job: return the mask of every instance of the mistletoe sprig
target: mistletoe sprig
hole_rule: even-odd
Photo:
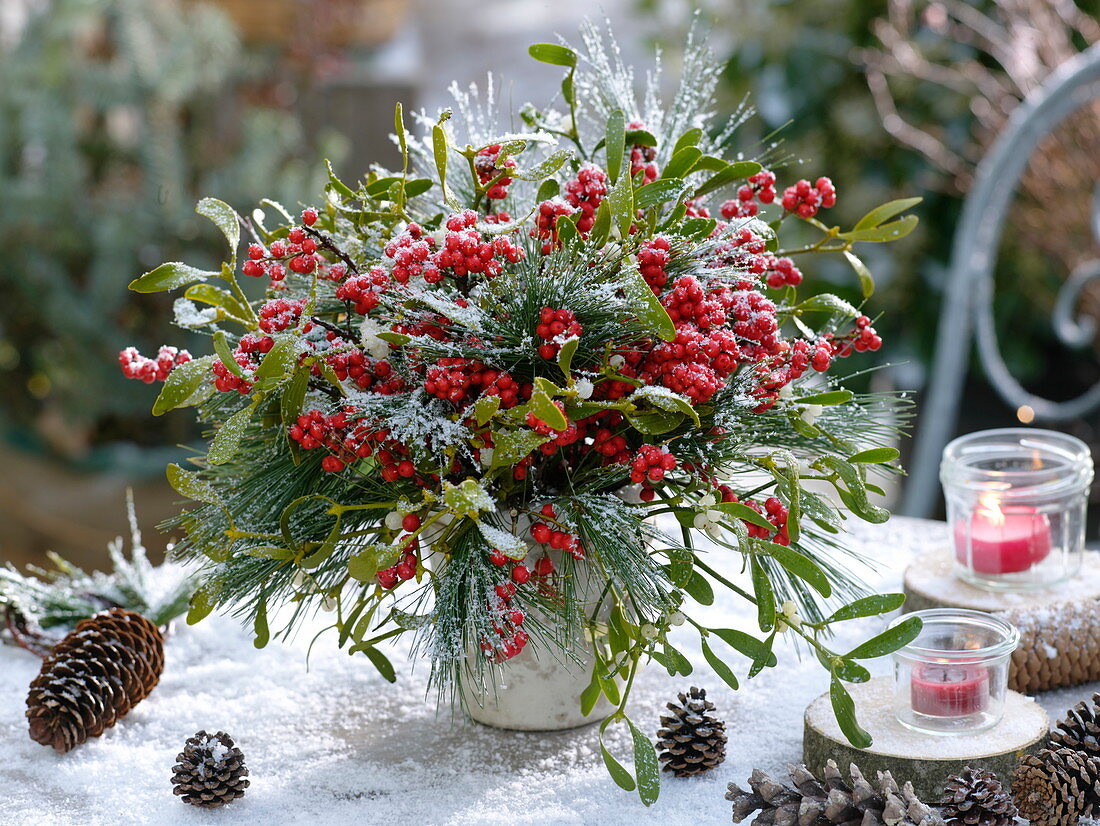
[[[580,51],[563,44],[536,44],[532,57],[565,69],[560,110],[523,108],[524,133],[501,131],[492,93],[456,91],[455,108],[408,124],[399,105],[393,121],[402,170],[374,169],[353,185],[331,173],[322,198],[296,216],[270,200],[246,219],[213,198],[198,206],[225,234],[231,255],[218,272],[167,263],[132,282],[138,292],[182,289],[177,321],[211,335],[213,354],[198,358],[167,347],[153,360],[124,350],[122,370],[139,379],[165,381],[153,413],[191,405],[210,429],[207,453],[167,470],[172,485],[195,504],[171,524],[185,533],[178,552],[207,562],[188,620],[228,605],[253,623],[257,646],[293,630],[314,609],[332,610],[338,645],[367,656],[388,680],[396,679],[382,643],[410,633],[442,696],[464,702],[490,692],[496,671],[534,650],[592,674],[577,700],[587,715],[605,698],[614,709],[599,728],[603,759],[616,782],[652,804],[659,788],[655,748],[625,711],[638,668],[654,660],[673,674],[691,674],[692,662],[671,643],[670,630],[686,623],[699,632],[704,659],[732,687],[777,664],[775,641],[786,631],[804,640],[830,675],[834,708],[849,739],[867,745],[844,683],[869,679],[860,661],[893,651],[916,636],[920,621],[906,622],[844,653],[831,650],[833,624],[895,610],[900,595],[868,595],[854,578],[842,531],[846,518],[884,522],[875,476],[897,472],[892,442],[907,408],[899,397],[853,395],[830,378],[838,363],[883,344],[866,314],[832,294],[797,297],[807,255],[843,255],[869,295],[874,285],[855,245],[895,240],[913,229],[912,199],[885,203],[847,230],[825,222],[837,192],[827,177],[778,187],[778,158],[748,159],[730,149],[738,122],[716,127],[708,115],[713,84],[705,50],[695,43],[680,91],[666,107],[652,94],[637,102],[632,77],[594,28],[586,27]],[[714,602],[718,589],[755,605],[760,634],[700,624],[690,606]],[[602,744],[607,729],[627,725],[635,750],[631,772]],[[786,251],[780,239],[791,228],[818,239]],[[265,283],[264,299],[251,300],[243,278]],[[832,486],[835,498],[806,489],[810,480]],[[271,605],[293,606],[271,629]],[[654,526],[654,516],[680,528],[668,535]]]

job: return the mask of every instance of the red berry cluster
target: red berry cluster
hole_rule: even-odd
[[[483,394],[500,396],[502,409],[517,406],[521,396],[530,397],[530,386],[521,387],[509,373],[492,368],[477,360],[461,358],[441,358],[427,370],[424,386],[427,392],[436,397],[461,405]]]
[[[352,380],[360,389],[369,390],[380,395],[392,395],[406,388],[405,382],[394,370],[390,361],[373,359],[357,348],[346,352],[339,352],[326,357],[326,361],[340,380]]]
[[[748,182],[739,188],[736,199],[724,202],[719,209],[721,214],[727,221],[736,218],[747,218],[756,216],[759,211],[759,204],[770,204],[774,202],[777,193],[775,187],[776,177],[770,170],[762,170],[748,178]]]
[[[578,170],[577,177],[565,183],[565,200],[573,207],[579,209],[582,213],[577,220],[577,228],[580,235],[586,238],[594,225],[596,210],[607,194],[607,174],[595,164],[586,164]]]
[[[354,275],[346,279],[335,291],[335,295],[338,300],[350,302],[357,313],[365,315],[379,305],[381,291],[392,282],[388,274],[382,267],[374,267],[366,274]]]
[[[305,305],[305,300],[295,300],[280,298],[267,302],[259,311],[259,328],[265,332],[274,333],[289,329],[298,323]]]
[[[516,165],[513,159],[507,158],[502,166],[498,166],[501,144],[494,144],[479,151],[474,158],[474,165],[481,185],[485,186],[496,179],[495,183],[486,191],[485,196],[488,200],[501,200],[507,196],[507,188],[513,182],[512,178],[502,174],[509,170],[514,169]]]
[[[798,379],[811,367],[818,372],[824,372],[829,369],[834,353],[834,344],[824,339],[814,342],[799,339],[790,343],[782,342],[780,353],[773,358],[759,364],[757,370],[759,381],[751,394],[761,403],[755,408],[755,412],[762,412],[772,406],[779,399],[779,391],[785,386]]]
[[[643,489],[640,495],[643,501],[650,501],[656,496],[652,486],[654,482],[659,482],[664,479],[667,472],[676,468],[678,463],[676,457],[665,448],[647,444],[641,446],[631,463],[630,478],[632,482],[643,484]]]
[[[657,235],[642,244],[637,254],[637,258],[640,272],[647,283],[653,290],[655,294],[660,294],[662,289],[667,283],[669,278],[666,267],[670,259],[670,242],[666,236]]]
[[[525,251],[504,234],[491,237],[483,236],[475,227],[479,216],[472,209],[449,215],[445,222],[445,231],[438,251],[434,251],[436,240],[426,235],[418,224],[410,223],[405,230],[385,246],[384,253],[394,261],[392,276],[398,282],[405,285],[412,277],[422,276],[427,283],[438,283],[448,275],[459,279],[474,274],[481,274],[490,279],[502,273],[505,262],[516,263],[524,257]]]
[[[401,581],[411,580],[415,577],[419,561],[416,552],[419,546],[418,540],[414,539],[405,547],[403,558],[397,563],[389,568],[379,571],[376,575],[378,583],[385,589],[392,589]]]
[[[766,528],[749,522],[745,522],[750,537],[769,539],[774,543],[786,546],[790,544],[790,540],[787,527],[788,517],[788,510],[778,497],[772,496],[766,499],[763,506],[753,500],[745,500],[744,504],[764,516],[776,529],[774,534]]]
[[[484,635],[480,642],[480,647],[487,659],[498,664],[517,655],[524,649],[529,637],[521,627],[525,619],[525,614],[513,605],[512,601],[517,591],[517,584],[523,584],[530,580],[531,570],[524,565],[515,565],[511,573],[512,582],[506,580],[496,585],[493,593],[487,601],[487,606],[493,619],[493,630],[498,638],[494,640]],[[506,559],[497,552],[500,557]]]
[[[245,377],[236,376],[221,360],[214,361],[212,369],[215,379],[215,388],[220,392],[229,392],[236,391],[242,395],[250,393],[252,386],[251,377],[262,358],[274,345],[274,339],[269,336],[258,336],[249,332],[242,337],[232,355]]]
[[[118,358],[121,369],[124,376],[131,379],[138,379],[148,384],[154,381],[164,381],[175,367],[191,360],[193,356],[186,350],[182,350],[169,346],[162,346],[159,350],[156,358],[152,359],[142,356],[135,347],[127,347],[121,351]]]
[[[586,430],[582,424],[570,420],[566,417],[567,426],[563,429],[554,428],[532,412],[528,412],[526,416],[526,424],[538,434],[553,436],[551,440],[541,445],[538,449],[545,455],[551,455],[559,448],[568,446],[576,443],[584,438]],[[561,402],[556,400],[552,403],[564,414],[565,408]]]
[[[267,250],[260,244],[254,243],[249,246],[247,259],[242,266],[243,274],[254,277],[266,275],[275,283],[280,282],[285,278],[288,268],[291,272],[301,275],[310,275],[326,262],[317,252],[318,246],[316,240],[308,236],[305,228],[299,226],[291,228],[286,240],[275,240]]]
[[[796,213],[799,217],[807,219],[815,216],[820,208],[829,208],[835,205],[836,199],[836,190],[830,179],[826,177],[820,177],[812,186],[809,181],[804,179],[800,180],[794,185],[787,188],[784,192],[781,202],[784,211]]]
[[[567,531],[556,530],[544,521],[535,521],[530,528],[531,537],[537,542],[568,553],[576,560],[582,560],[585,556],[584,548],[578,536]],[[544,556],[537,561],[535,568],[535,573],[540,576],[548,576],[553,570],[553,563],[549,558]],[[542,517],[549,520],[557,520],[557,513],[551,504],[545,504],[540,511]]]
[[[545,342],[538,347],[538,352],[541,357],[548,360],[554,359],[560,351],[562,345],[568,338],[580,336],[583,332],[583,327],[576,320],[575,314],[571,310],[543,307],[540,313],[539,323],[536,328],[536,334]]]
[[[876,351],[880,349],[882,344],[882,340],[871,325],[871,319],[864,315],[856,319],[856,330],[853,335],[852,346],[857,352]]]
[[[656,154],[656,148],[639,144],[632,144],[630,148],[631,178],[637,180],[638,173],[644,173],[641,181],[642,185],[651,183],[657,179],[659,172],[655,162]],[[645,130],[645,125],[639,121],[633,121],[627,125],[627,131]]]
[[[766,279],[767,285],[772,288],[780,288],[784,286],[798,286],[803,281],[803,275],[791,259],[786,257],[780,258],[772,257]]]
[[[541,251],[543,255],[547,255],[559,246],[559,242],[557,230],[557,222],[560,217],[572,215],[575,209],[559,196],[539,203],[535,218],[535,225],[530,233],[531,237],[543,240]]]
[[[727,316],[720,300],[704,291],[702,284],[693,276],[684,275],[676,279],[673,289],[660,299],[673,323],[692,322],[701,330],[722,325],[727,321]]]

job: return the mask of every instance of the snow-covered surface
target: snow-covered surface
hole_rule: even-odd
[[[689,780],[664,779],[659,800],[649,809],[613,784],[602,766],[594,728],[552,734],[505,732],[455,721],[425,698],[426,669],[408,664],[400,650],[391,653],[399,675],[395,686],[385,682],[364,658],[336,651],[331,636],[319,640],[306,666],[309,633],[289,645],[273,644],[259,652],[233,620],[213,617],[193,628],[177,627],[168,642],[166,671],[159,687],[114,729],[63,756],[28,739],[23,711],[27,687],[39,667],[32,655],[6,648],[0,651],[0,823],[9,825],[89,826],[125,824],[400,824],[404,826],[511,824],[666,824],[728,823],[729,803],[722,798],[728,781],[744,783],[754,766],[781,774],[786,763],[800,760],[803,711],[828,685],[818,666],[786,646],[779,665],[732,692],[709,670],[699,653],[698,637],[681,626],[677,643],[698,664],[691,678],[672,678],[654,664],[639,677],[629,711],[639,725],[653,733],[663,703],[691,684],[704,686],[727,722],[730,743],[726,763],[708,775]],[[245,754],[253,782],[244,799],[213,813],[186,806],[170,793],[171,768],[186,739],[200,729],[229,731]],[[942,524],[897,518],[884,526],[859,528],[858,543],[884,567],[883,585],[896,589],[908,559],[946,539]],[[751,627],[752,617],[731,598],[704,611],[708,625]],[[1065,708],[1091,695],[1094,685],[1045,694],[1040,700],[1056,719]],[[878,630],[881,621],[846,623],[852,641]],[[613,732],[608,744],[628,761],[628,745],[621,732]],[[873,673],[886,673],[887,662],[874,662]],[[747,663],[737,662],[737,673],[744,675]]]

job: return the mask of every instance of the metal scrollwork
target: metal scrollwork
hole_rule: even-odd
[[[995,145],[979,165],[954,238],[949,281],[937,334],[936,351],[916,444],[911,476],[900,511],[912,515],[929,515],[938,497],[938,467],[943,448],[953,432],[970,353],[971,335],[976,335],[980,358],[994,388],[1005,401],[1016,408],[1030,407],[1037,420],[1066,421],[1100,408],[1100,382],[1072,401],[1054,402],[1027,392],[1011,373],[1000,354],[993,314],[993,271],[1008,211],[1020,180],[1037,145],[1074,112],[1100,98],[1100,43],[1065,63],[1017,107]],[[1057,336],[1069,346],[1082,346],[1092,341],[1098,331],[1094,319],[1075,316],[1078,298],[1087,283],[1100,278],[1100,259],[1077,266],[1058,293],[1052,321]],[[1093,232],[1100,242],[1100,186],[1093,196]]]

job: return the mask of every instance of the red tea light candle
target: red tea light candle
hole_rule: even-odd
[[[1048,557],[1052,548],[1051,526],[1047,516],[1034,508],[1024,505],[1007,505],[1002,507],[994,495],[984,495],[968,520],[956,521],[954,532],[957,560],[980,574],[1006,574],[1026,571]]]
[[[990,702],[990,680],[988,668],[980,665],[961,663],[925,663],[914,666],[911,676],[911,705],[914,712],[934,717],[962,717],[986,711]]]

